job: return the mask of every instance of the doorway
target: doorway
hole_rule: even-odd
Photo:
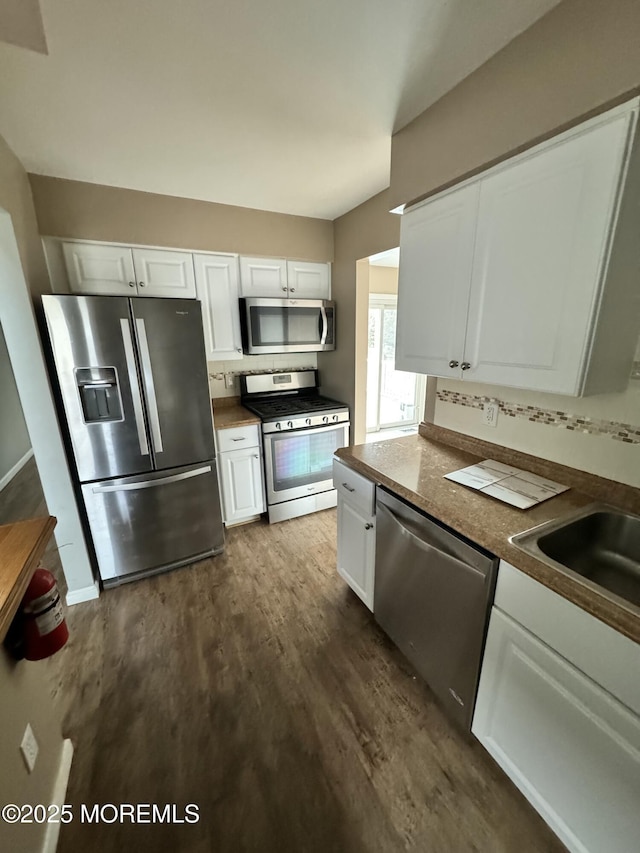
[[[397,313],[397,294],[369,293],[366,419],[367,441],[395,437],[416,432],[424,405],[424,376],[395,369],[395,344]]]

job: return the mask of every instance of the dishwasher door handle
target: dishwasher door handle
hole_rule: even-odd
[[[447,550],[436,547],[424,539],[404,524],[402,520],[387,506],[379,501],[376,506],[376,513],[382,510],[391,520],[397,527],[401,535],[409,539],[419,548],[429,555],[436,556],[440,558],[444,557],[456,563],[465,569],[470,570],[483,578],[487,577],[487,573],[452,554]]]

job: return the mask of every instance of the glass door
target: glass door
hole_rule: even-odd
[[[367,432],[376,432],[381,430],[416,425],[421,417],[424,398],[424,376],[395,369],[395,346],[397,311],[397,297],[393,295],[371,295],[369,304],[366,425]]]

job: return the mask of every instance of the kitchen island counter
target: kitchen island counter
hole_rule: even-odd
[[[511,536],[553,519],[569,514],[599,499],[635,513],[640,512],[640,491],[572,469],[442,429],[421,424],[419,435],[339,449],[336,455],[352,468],[378,483],[543,584],[636,642],[640,643],[640,611],[631,605],[626,605],[575,576],[566,574],[523,552],[508,541]],[[571,487],[569,491],[523,511],[444,478],[446,474],[488,458],[492,458],[550,478]]]

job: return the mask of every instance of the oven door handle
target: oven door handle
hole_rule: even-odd
[[[305,429],[287,429],[275,432],[263,433],[263,438],[266,442],[276,438],[311,435],[330,430],[335,430],[340,428],[344,428],[348,431],[350,424],[349,420],[340,422],[334,422],[320,426],[312,427]]]
[[[325,345],[328,332],[328,322],[326,308],[322,305],[320,309],[321,329],[321,334],[320,345],[324,346]]]

